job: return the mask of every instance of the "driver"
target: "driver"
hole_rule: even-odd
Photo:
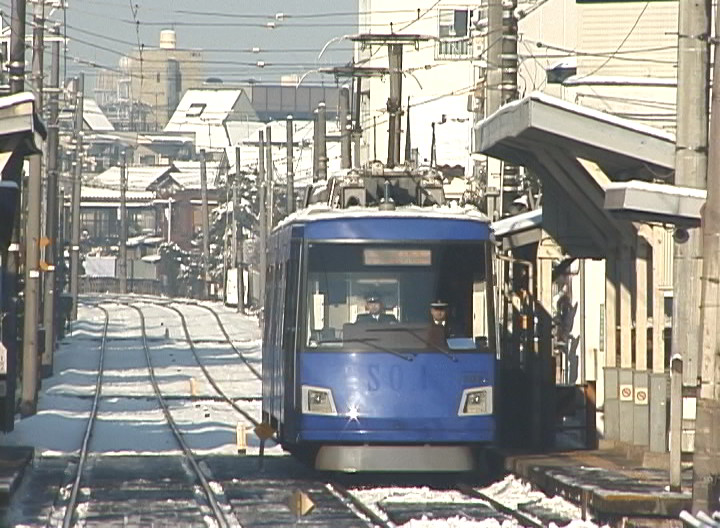
[[[397,323],[397,319],[394,315],[385,313],[385,308],[381,298],[378,294],[372,293],[366,296],[366,303],[365,308],[367,313],[362,313],[357,316],[356,323],[367,323],[371,324],[378,323]]]

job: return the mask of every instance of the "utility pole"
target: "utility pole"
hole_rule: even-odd
[[[488,0],[488,31],[486,47],[487,62],[485,108],[485,116],[490,116],[502,106],[502,69],[503,11],[502,0]],[[495,220],[496,214],[501,214],[500,197],[501,175],[502,165],[501,161],[493,158],[488,158],[485,189],[487,216]]]
[[[700,362],[700,389],[697,404],[695,443],[693,459],[693,489],[692,508],[694,513],[701,511],[709,513],[720,508],[718,495],[720,484],[720,341],[717,334],[720,329],[720,166],[720,152],[717,147],[720,140],[720,116],[714,111],[710,118],[709,157],[707,165],[707,199],[703,209],[702,240],[703,259],[701,279],[701,323],[700,332],[702,343]],[[720,61],[718,44],[715,40],[715,49],[713,71],[713,79],[720,79]],[[712,83],[712,108],[720,109],[720,84]],[[720,22],[716,9],[715,20],[715,37],[720,36]]]
[[[260,268],[259,273],[259,286],[258,299],[260,306],[264,306],[265,298],[266,269],[267,261],[267,233],[265,179],[265,169],[264,165],[265,161],[264,136],[263,131],[259,130],[258,157],[258,163],[257,186],[259,209],[258,227],[259,249],[259,264]]]
[[[56,340],[55,324],[56,298],[55,292],[57,285],[55,273],[55,264],[58,253],[58,229],[57,225],[58,217],[58,150],[59,146],[58,129],[59,66],[60,58],[59,26],[54,26],[53,31],[51,70],[50,76],[51,90],[49,98],[49,114],[47,144],[47,162],[46,166],[47,176],[46,212],[45,236],[50,243],[46,246],[44,260],[47,264],[47,272],[45,276],[45,283],[43,309],[43,325],[45,329],[44,352],[42,358],[42,377],[53,375],[53,357]]]
[[[76,112],[75,119],[76,147],[76,162],[72,190],[72,210],[71,251],[71,284],[72,308],[72,321],[77,319],[79,284],[80,218],[81,184],[83,157],[83,133],[84,119],[83,115],[84,107],[84,73],[80,73],[76,80]]]
[[[704,189],[707,187],[708,105],[710,22],[710,1],[681,0],[679,4],[678,32],[677,111],[675,169],[675,185]],[[696,395],[701,369],[702,337],[698,308],[701,304],[702,246],[702,229],[689,229],[687,240],[681,243],[684,237],[677,237],[674,246],[673,277],[674,287],[672,345],[673,354],[680,354],[683,359],[683,403],[690,403]],[[692,431],[694,424],[684,417],[684,429]],[[690,446],[684,445],[684,451]]]
[[[408,101],[406,113],[406,122],[405,145],[405,152],[404,159],[405,163],[409,165],[411,164],[412,152],[411,138],[410,129],[410,99],[408,96]]]
[[[24,317],[22,397],[20,404],[20,411],[23,416],[35,414],[37,406],[38,366],[38,322],[40,291],[40,259],[39,242],[41,231],[42,177],[42,154],[35,154],[30,157],[30,166],[27,193],[27,209],[25,239],[25,264]],[[42,115],[42,87],[44,12],[44,3],[36,3],[34,10],[33,51],[32,70],[37,94],[36,99],[36,112]]]
[[[348,86],[342,86],[339,92],[339,114],[338,118],[341,137],[341,169],[349,169],[351,166],[351,126],[348,121],[350,106],[350,95]]]
[[[25,32],[26,10],[26,0],[12,0],[11,9],[11,31],[9,72],[10,90],[12,94],[18,93],[24,91],[25,59]]]
[[[128,236],[127,213],[126,195],[127,189],[127,154],[124,150],[121,155],[120,176],[120,219],[119,250],[118,271],[121,294],[126,294],[128,290],[127,287],[127,240]]]
[[[362,134],[361,115],[362,82],[362,76],[355,76],[355,99],[353,102],[354,111],[353,120],[354,124],[352,129],[353,151],[353,168],[359,168],[360,166],[361,154],[360,156]]]
[[[319,134],[319,110],[316,108],[313,115],[313,147],[312,151],[313,157],[313,167],[312,171],[313,181],[314,182],[319,180]]]
[[[326,106],[324,102],[320,102],[318,106],[318,138],[318,179],[322,181],[327,180],[327,172],[328,162],[326,140]]]
[[[272,148],[272,130],[269,123],[266,127],[266,140],[267,144],[266,155],[266,180],[267,184],[266,189],[267,203],[266,201],[267,209],[267,225],[266,232],[270,232],[272,230],[274,221],[274,191],[273,180],[274,170]]]
[[[205,150],[201,148],[200,153],[201,198],[202,203],[201,208],[203,239],[203,274],[204,292],[203,294],[205,299],[209,298],[210,290],[209,285],[210,281],[209,266],[210,255],[209,234],[209,213],[207,191],[207,185],[206,162]]]
[[[388,139],[388,148],[387,167],[392,168],[399,164],[400,154],[401,126],[401,115],[402,111],[401,107],[402,91],[402,57],[403,51],[402,44],[388,44],[390,79],[390,95],[387,101],[387,110],[389,118]]]
[[[293,126],[293,118],[290,114],[286,120],[286,164],[287,168],[286,185],[286,207],[288,215],[292,214],[295,210],[294,179],[294,165]]]
[[[236,173],[233,185],[233,231],[232,235],[234,243],[233,250],[233,260],[236,270],[237,312],[245,314],[244,305],[245,289],[243,267],[243,252],[242,225],[238,228],[239,211],[238,210],[240,202],[240,183],[241,173],[240,169],[241,149],[238,145],[235,150],[236,154]]]

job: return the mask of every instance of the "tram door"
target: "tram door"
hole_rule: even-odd
[[[291,239],[290,257],[286,264],[284,313],[281,344],[282,350],[284,381],[282,407],[282,412],[284,417],[285,429],[294,430],[294,423],[290,422],[296,411],[296,389],[297,385],[296,354],[298,347],[297,337],[298,333],[298,310],[302,297],[299,288],[301,283],[299,279],[300,269],[299,269],[301,241],[295,238]]]

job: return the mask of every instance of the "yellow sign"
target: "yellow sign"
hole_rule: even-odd
[[[265,440],[273,436],[275,432],[274,428],[268,423],[263,422],[256,426],[254,429],[255,434],[262,440]]]
[[[314,507],[314,503],[309,496],[300,490],[295,490],[289,498],[288,505],[291,511],[296,516],[301,517],[310,513]]]
[[[39,260],[38,265],[39,269],[45,272],[54,270],[54,266],[48,264],[48,262],[44,260]],[[38,248],[40,249],[48,247],[52,242],[51,238],[45,237],[40,237],[38,240]]]

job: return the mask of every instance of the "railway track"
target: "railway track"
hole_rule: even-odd
[[[214,308],[197,305],[211,312],[220,330],[209,327],[206,319],[200,320],[194,310],[180,309],[142,299],[128,311],[126,304],[91,305],[104,315],[95,319],[91,342],[100,342],[92,409],[80,453],[72,458],[73,477],[67,477],[50,516],[41,524],[22,522],[28,526],[88,526],[127,525],[240,526],[244,528],[301,525],[322,528],[394,527],[432,523],[496,522],[538,528],[550,523],[530,514],[519,504],[504,503],[501,493],[485,492],[470,485],[456,486],[449,480],[438,481],[433,474],[409,479],[397,476],[373,477],[361,476],[328,477],[287,456],[269,456],[261,466],[255,450],[243,456],[214,451],[204,452],[202,434],[232,430],[235,398],[212,396],[213,401],[221,402],[226,413],[212,421],[197,415],[198,400],[208,399],[207,394],[193,398],[184,391],[176,391],[178,379],[186,379],[187,368],[209,361],[206,375],[221,374],[213,360],[225,361],[228,366],[234,364],[258,384],[257,376],[248,374],[247,364],[251,359],[227,361],[229,356],[216,347],[203,350],[197,343],[220,342],[206,337],[221,332],[229,344],[232,340]],[[124,398],[124,407],[138,403],[152,407],[154,427],[137,431],[143,434],[161,434],[168,444],[150,457],[137,453],[125,456],[100,452],[97,437],[108,436],[103,413],[119,398]],[[117,376],[118,358],[132,354],[133,381],[130,386],[104,385]],[[175,340],[162,337],[164,321],[160,317],[167,308],[181,321],[172,325]],[[84,392],[73,389],[73,398],[89,399],[89,386]],[[298,496],[311,500],[309,510],[299,509]],[[145,384],[137,375],[144,368],[149,383]],[[61,462],[68,466],[65,457],[54,461],[56,474]],[[91,422],[103,425],[94,436]],[[419,489],[432,489],[432,494],[417,493]],[[116,335],[107,327],[123,329]],[[184,356],[178,356],[177,345],[182,348]],[[140,447],[146,438],[137,437]],[[178,363],[169,362],[174,353]],[[103,351],[111,350],[110,360]]]
[[[164,308],[171,310],[179,316],[186,340],[198,365],[202,371],[206,379],[220,398],[231,406],[235,411],[241,415],[254,426],[258,425],[259,421],[247,411],[241,407],[222,389],[217,381],[212,375],[198,353],[197,349],[190,333],[185,315],[175,306],[167,305],[163,305]],[[241,358],[246,366],[250,367],[248,360],[240,353],[232,343],[223,326],[218,317],[219,325],[233,349]],[[262,379],[260,375],[254,368],[249,368],[258,379]],[[218,316],[213,312],[214,315]]]
[[[92,404],[74,472],[69,492],[65,495],[61,493],[56,501],[59,506],[55,513],[62,511],[62,528],[67,528],[72,525],[76,518],[76,512],[82,476],[85,469],[90,443],[96,422],[98,411],[98,405],[102,392],[102,380],[104,371],[105,353],[109,320],[109,313],[105,308],[96,305],[92,307],[102,311],[104,315],[104,322],[102,331],[97,374],[95,382],[95,389]],[[55,516],[51,514],[51,519]]]
[[[390,490],[369,487],[361,490],[349,490],[340,483],[327,484],[340,496],[349,502],[370,521],[374,527],[391,528],[423,522],[450,522],[453,518],[457,523],[464,522],[482,523],[490,520],[502,525],[508,521],[513,526],[520,526],[528,528],[547,528],[552,521],[545,522],[515,507],[504,503],[468,485],[451,486],[445,489],[431,490],[427,488],[401,487]]]
[[[142,310],[138,306],[128,305],[137,312],[140,318],[143,348],[145,353],[152,386],[159,404],[176,440],[195,476],[200,486],[219,528],[225,528],[238,525],[237,521],[232,518],[232,513],[223,496],[214,489],[201,467],[201,463],[185,441],[182,431],[174,419],[167,403],[164,399],[157,380],[151,358],[150,349],[147,343],[145,320]]]

